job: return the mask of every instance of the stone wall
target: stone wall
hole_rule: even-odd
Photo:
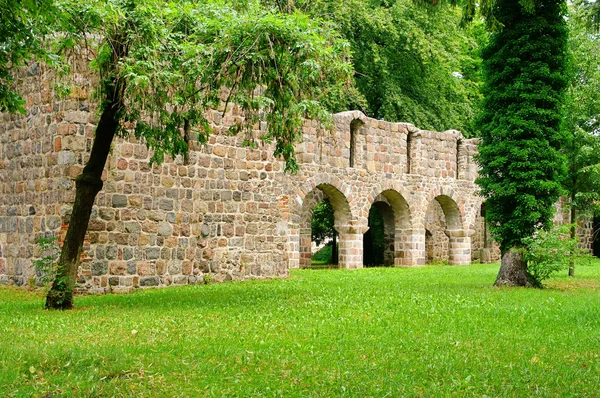
[[[104,173],[105,186],[97,197],[87,235],[79,278],[79,289],[90,291],[126,291],[141,287],[199,283],[208,277],[215,281],[287,276],[290,268],[309,266],[311,253],[310,222],[314,206],[327,197],[335,209],[340,265],[346,268],[363,267],[363,235],[368,229],[368,214],[372,205],[384,208],[386,243],[385,262],[399,266],[421,265],[432,259],[467,265],[472,258],[480,259],[484,246],[481,198],[477,196],[475,155],[478,140],[465,139],[458,131],[434,132],[421,130],[407,123],[393,123],[372,119],[355,110],[336,114],[334,131],[324,131],[316,122],[305,121],[304,140],[296,146],[300,170],[297,174],[284,174],[282,161],[272,157],[272,146],[259,144],[255,150],[242,146],[243,137],[227,136],[227,128],[240,116],[236,107],[207,113],[215,132],[204,146],[193,142],[188,159],[169,159],[162,165],[149,165],[150,152],[133,138],[116,139]],[[51,78],[43,68],[34,65],[20,75],[28,110],[26,115],[0,115],[0,282],[25,284],[35,275],[31,261],[40,255],[35,242],[38,237],[64,237],[74,197],[74,180],[87,160],[97,116],[89,95],[94,81],[83,64],[73,67],[80,85],[68,99],[58,99],[52,91]],[[488,261],[498,257],[493,250],[485,256]]]

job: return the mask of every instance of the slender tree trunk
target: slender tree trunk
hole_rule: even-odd
[[[50,290],[47,294],[45,308],[50,309],[71,309],[73,305],[73,296],[83,244],[96,195],[102,189],[103,183],[101,178],[111,146],[119,124],[121,110],[123,106],[123,92],[126,84],[115,76],[111,81],[104,86],[105,100],[102,104],[102,112],[95,133],[94,141],[89,159],[81,174],[76,179],[76,193],[68,228],[59,259],[57,274]],[[113,41],[113,53],[111,61],[111,67],[116,68],[119,60],[127,53],[123,38]]]
[[[337,233],[334,229],[333,234],[332,253],[332,264],[338,264],[339,260],[338,250],[337,243]]]
[[[502,255],[502,260],[500,269],[496,280],[493,286],[507,286],[538,287],[534,280],[528,272],[527,269],[527,264],[523,257],[523,251],[519,249],[512,249]]]
[[[574,206],[573,205],[573,197],[571,202],[570,217],[570,224],[571,222],[570,235],[571,239],[575,239],[576,235],[576,228],[575,224],[576,218],[576,210]],[[575,257],[571,256],[569,267],[568,275],[571,277],[575,277],[575,263],[574,258]]]

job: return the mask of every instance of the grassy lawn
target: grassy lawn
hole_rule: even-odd
[[[43,296],[5,287],[0,289],[0,396],[372,396],[376,397],[419,396],[600,396],[600,263],[590,267],[578,267],[576,279],[554,278],[544,290],[491,288],[499,265],[477,265],[466,267],[385,268],[356,270],[295,270],[289,280],[230,283],[144,291],[132,294],[78,297],[75,311],[61,313],[42,310]]]

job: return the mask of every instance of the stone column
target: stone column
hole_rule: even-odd
[[[471,234],[469,231],[461,230],[446,230],[445,233],[449,238],[449,247],[448,256],[450,265],[467,265],[471,264]]]
[[[299,229],[290,228],[288,232],[289,234],[287,247],[288,261],[288,265],[289,269],[296,269],[300,267],[300,238]]]
[[[363,228],[357,228],[348,224],[347,226],[337,226],[335,227],[338,232],[339,246],[339,268],[352,269],[363,268]],[[364,230],[365,232],[368,228],[367,226]]]
[[[395,234],[395,257],[394,264],[397,266],[410,266],[425,265],[426,259],[425,234],[425,228],[419,229],[396,229]]]
[[[312,245],[311,228],[300,228],[299,237],[299,268],[309,268],[312,264]]]

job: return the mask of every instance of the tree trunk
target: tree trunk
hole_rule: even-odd
[[[576,210],[573,205],[573,198],[571,202],[570,219],[571,226],[570,231],[570,235],[571,239],[575,239],[576,235],[576,228],[575,224],[576,220]],[[575,275],[575,265],[574,256],[571,256],[571,258],[569,264],[569,269],[568,273],[569,277],[574,277]]]
[[[493,286],[507,286],[538,287],[534,280],[527,270],[527,264],[524,260],[522,250],[517,249],[513,249],[503,254],[502,259],[501,266],[496,280]]]
[[[123,104],[123,94],[125,87],[125,82],[119,79],[113,73],[113,79],[103,87],[104,97],[100,118],[95,131],[95,135],[89,159],[81,174],[76,179],[76,192],[67,232],[61,251],[57,269],[57,274],[50,290],[47,294],[45,308],[50,309],[71,309],[73,305],[73,294],[79,267],[82,248],[96,195],[102,189],[103,183],[101,178],[111,146],[114,137],[118,128]],[[112,42],[113,52],[111,62],[111,67],[116,68],[120,59],[126,55],[127,50],[124,39],[120,37]]]
[[[333,233],[332,252],[332,264],[336,264],[336,266],[339,262],[338,248],[337,241],[337,233],[334,229]]]

